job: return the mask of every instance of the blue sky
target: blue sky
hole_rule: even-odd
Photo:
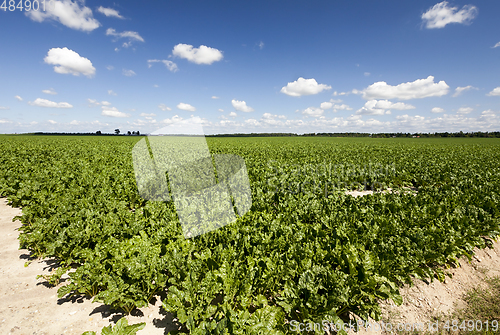
[[[0,68],[0,133],[18,133],[38,131],[76,132],[111,132],[115,129],[148,133],[167,125],[200,122],[207,134],[243,132],[391,132],[500,131],[500,38],[498,19],[500,3],[493,1],[307,1],[303,0],[231,1],[74,1],[47,1],[45,10],[25,12],[27,2],[20,8],[0,10],[1,45]]]

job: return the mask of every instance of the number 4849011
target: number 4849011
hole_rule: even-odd
[[[56,4],[54,0],[50,0],[48,1],[44,0],[40,1],[36,0],[21,0],[17,1],[13,0],[4,0],[1,5],[0,9],[4,11],[17,11],[15,10],[24,11],[53,11]]]

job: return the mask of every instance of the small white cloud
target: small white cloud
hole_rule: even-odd
[[[74,51],[65,47],[63,48],[53,48],[49,50],[47,55],[44,59],[44,62],[48,64],[54,65],[54,72],[62,74],[72,74],[76,76],[82,74],[90,78],[90,77],[94,76],[96,70],[93,66],[91,61],[88,59],[79,55],[79,54]]]
[[[328,109],[333,107],[333,103],[331,102],[323,102],[322,104],[321,102],[320,108],[324,110]]]
[[[438,107],[433,107],[435,108],[432,108],[431,112],[434,113],[442,113],[446,111],[442,108]]]
[[[224,112],[224,110],[222,109],[218,109],[219,112]]]
[[[231,117],[236,117],[237,115],[237,113],[235,112],[230,112],[229,115]]]
[[[132,77],[130,76],[134,76],[137,74],[132,70],[123,69],[122,74],[125,76]]]
[[[422,15],[421,17],[426,28],[431,29],[438,28],[442,28],[451,23],[470,24],[473,19],[477,16],[478,10],[476,6],[470,5],[464,5],[459,11],[458,7],[453,7],[449,6],[447,1],[443,1],[435,5]]]
[[[468,114],[472,112],[473,110],[473,108],[469,107],[462,107],[458,109],[457,113],[460,114]]]
[[[349,106],[345,104],[341,104],[341,105],[334,104],[332,107],[332,109],[335,113],[336,112],[339,110],[351,110],[354,109]]]
[[[364,72],[364,76],[370,76],[370,72]]]
[[[176,56],[180,58],[186,59],[191,62],[198,64],[207,64],[209,65],[215,62],[222,60],[223,56],[222,52],[217,49],[209,47],[202,45],[198,48],[194,48],[192,45],[184,44],[177,44],[174,48],[172,52],[173,56]]]
[[[392,103],[391,101],[385,100],[371,100],[366,102],[364,106],[355,113],[361,115],[380,115],[391,114],[390,109],[400,110],[406,110],[415,109],[415,107],[411,105],[400,102],[396,103]]]
[[[171,108],[162,103],[163,104],[159,104],[158,107],[159,108],[163,111],[171,111]]]
[[[500,42],[498,42],[491,48],[495,48],[500,47]]]
[[[463,87],[457,87],[455,90],[455,92],[452,97],[456,97],[460,96],[463,92],[473,89],[477,90],[478,89],[470,85]]]
[[[124,19],[124,17],[120,15],[118,11],[114,9],[110,8],[106,8],[101,6],[99,7],[98,7],[97,11],[103,14],[108,17],[114,17],[122,19]]]
[[[268,113],[264,113],[262,117],[262,119],[268,120],[281,119],[286,119],[286,116],[284,115],[280,115]]]
[[[132,41],[137,41],[144,42],[144,39],[137,32],[131,31],[116,32],[116,30],[112,28],[108,28],[106,31],[106,35],[109,36],[113,36],[119,38],[127,38],[131,40]]]
[[[141,113],[140,116],[143,117],[152,117],[156,116],[156,114],[152,113]]]
[[[264,46],[264,42],[260,41],[260,43],[258,45],[261,50],[262,50]]]
[[[323,115],[324,111],[323,109],[314,107],[309,107],[307,108],[301,112],[303,115],[315,117],[319,117]]]
[[[231,102],[233,107],[238,111],[245,112],[252,112],[255,110],[249,106],[247,106],[245,101],[234,100],[234,98]]]
[[[21,97],[18,95],[17,95],[13,97],[19,101],[23,101],[22,97]]]
[[[100,102],[96,100],[92,99],[87,99],[87,100],[89,104],[88,106],[91,107],[102,106],[110,106],[111,104],[110,102],[106,101],[102,101]]]
[[[48,120],[49,123],[53,124],[57,124],[57,122],[53,120]]]
[[[480,114],[483,116],[492,117],[492,116],[496,116],[496,114],[493,110],[489,109],[484,111]]]
[[[132,44],[132,42],[130,41],[128,42],[124,42],[122,45],[123,48],[127,48],[131,46]]]
[[[219,99],[219,97],[217,96],[213,96],[210,98],[215,99]]]
[[[158,88],[160,86],[156,84],[153,85],[154,88]]]
[[[321,103],[320,108],[324,110],[332,108],[334,112],[338,111],[339,110],[351,110],[353,109],[349,106],[345,104],[340,104],[342,105],[337,104],[335,104],[343,101],[339,99],[338,100],[332,99],[328,102],[325,102]]]
[[[331,86],[323,84],[318,84],[314,78],[308,79],[304,79],[303,77],[299,77],[295,82],[289,82],[286,86],[282,88],[280,92],[286,94],[290,96],[299,97],[305,95],[312,95],[317,94],[325,90],[331,89]]]
[[[114,68],[114,66],[110,65],[109,64],[106,68],[106,69],[111,70],[115,69]]]
[[[401,83],[401,84],[394,86],[389,85],[383,81],[375,83],[369,86],[361,92],[364,100],[383,99],[393,99],[395,98],[401,100],[418,99],[428,97],[447,95],[449,87],[444,80],[434,84],[434,76],[429,76],[425,79],[419,79],[412,82]],[[352,93],[357,93],[358,91],[354,92]]]
[[[111,95],[115,96],[118,94],[116,93],[112,90],[108,90],[108,94]]]
[[[196,109],[195,107],[190,105],[190,104],[183,103],[179,103],[176,107],[179,109],[187,111],[191,111],[192,112],[196,111]]]
[[[102,110],[101,115],[105,116],[122,118],[129,117],[130,117],[130,114],[127,114],[119,111],[116,107],[102,106]]]
[[[9,107],[0,106],[0,110],[8,110],[11,108]]]
[[[173,62],[169,60],[164,60],[152,59],[147,61],[148,63],[148,68],[150,68],[152,67],[152,63],[161,62],[172,72],[177,72],[178,70],[178,66]]]
[[[495,88],[490,92],[486,95],[489,96],[500,96],[500,87],[497,87]]]
[[[99,27],[100,23],[92,17],[92,10],[84,5],[84,1],[60,0],[62,1],[51,1],[47,2],[47,11],[37,10],[26,11],[24,15],[28,16],[32,21],[41,22],[48,20],[56,21],[72,29],[84,31],[91,31]]]
[[[50,101],[45,99],[37,98],[36,100],[32,102],[28,102],[29,105],[36,106],[50,108],[71,108],[74,107],[70,104],[66,102],[60,102],[58,103]]]
[[[354,92],[340,92],[334,91],[332,95],[335,96],[341,96],[348,95]],[[356,92],[355,94],[357,94],[358,91],[356,90],[352,90]]]
[[[46,90],[42,90],[43,93],[53,95],[57,95],[57,91],[56,93],[55,90],[52,88]]]

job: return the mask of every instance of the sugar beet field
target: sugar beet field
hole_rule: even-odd
[[[170,201],[147,201],[138,194],[132,158],[132,149],[140,136],[15,136],[1,135],[0,140],[0,196],[6,196],[12,206],[22,207],[20,247],[29,249],[34,257],[58,259],[59,268],[44,280],[56,285],[63,274],[69,273],[70,278],[58,291],[59,297],[79,295],[130,313],[136,308],[147,306],[153,297],[161,298],[164,309],[182,324],[180,333],[201,334],[291,334],[290,322],[344,322],[355,316],[377,320],[380,314],[379,301],[387,299],[400,303],[399,287],[415,278],[444,280],[444,269],[455,265],[461,256],[471,257],[473,249],[489,247],[500,233],[500,140],[469,138],[417,139],[328,138],[322,137],[252,138],[206,138],[211,154],[233,154],[244,158],[251,187],[252,204],[249,212],[219,229],[188,239],[184,237],[174,203]],[[374,190],[372,195],[354,197],[345,192],[356,189]]]

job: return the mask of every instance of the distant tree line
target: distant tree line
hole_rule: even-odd
[[[252,133],[246,134],[242,133],[234,134],[228,134],[206,135],[206,137],[287,137],[297,136],[306,137],[364,137],[381,138],[404,137],[410,138],[417,137],[425,138],[436,137],[475,137],[500,138],[500,131],[492,132],[465,132],[461,131],[451,133],[447,132],[437,133],[364,133],[351,133],[347,132],[343,133],[306,133],[302,134],[288,133]]]
[[[428,138],[455,137],[469,137],[492,138],[500,138],[500,131],[490,132],[461,132],[423,133],[351,133],[347,132],[343,133],[306,133],[302,134],[288,133],[245,133],[227,134],[205,135],[207,137],[361,137],[384,138],[415,138],[413,137]],[[139,131],[127,131],[127,133],[120,134],[120,130],[116,128],[114,133],[102,133],[101,131],[97,131],[94,133],[81,133],[51,132],[35,132],[34,135],[67,135],[90,136],[114,136],[118,135],[123,136],[139,136],[141,135]]]
[[[94,133],[95,132],[89,133],[91,132],[83,133],[77,133],[57,132],[36,132],[32,134],[37,135],[67,135],[88,136],[113,136],[120,135],[120,130],[116,128],[114,133],[103,133],[99,130]],[[140,131],[126,131],[128,132],[121,135],[130,135],[141,136]]]

